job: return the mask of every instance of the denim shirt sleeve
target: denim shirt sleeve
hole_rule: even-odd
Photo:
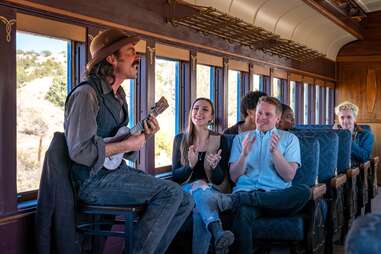
[[[183,166],[181,163],[181,150],[180,152],[181,146],[181,142],[183,135],[184,134],[180,134],[175,137],[173,145],[172,158],[172,174],[174,181],[182,183],[183,182],[185,182],[190,175],[192,171],[192,169],[188,166]]]
[[[100,169],[103,165],[105,158],[105,144],[102,138],[97,135],[97,125],[96,118],[99,108],[96,93],[94,89],[88,85],[84,85],[75,90],[68,99],[65,111],[65,119],[64,123],[65,135],[68,147],[69,155],[74,162],[90,167],[95,170]]]
[[[286,145],[284,153],[284,157],[288,162],[292,162],[297,163],[300,168],[301,164],[301,157],[299,140],[294,134],[290,133],[288,133],[288,139],[289,139]]]
[[[373,134],[367,131],[365,131],[360,134],[359,140],[358,144],[357,142],[352,142],[352,156],[357,160],[361,162],[364,162],[370,159],[373,144],[374,140]]]

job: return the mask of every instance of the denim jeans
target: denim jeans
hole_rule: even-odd
[[[283,190],[266,192],[262,191],[242,192],[244,196],[241,201],[241,205],[237,212],[237,213],[233,222],[233,230],[236,240],[234,248],[237,252],[234,253],[247,254],[252,254],[254,250],[254,246],[253,242],[254,236],[252,229],[256,219],[264,214],[267,216],[285,216],[295,214],[303,208],[310,198],[310,191],[308,186],[304,185],[295,185],[291,187]]]
[[[184,193],[179,185],[170,181],[158,179],[141,171],[126,166],[122,166],[115,170],[109,171],[105,169],[101,169],[96,175],[91,176],[80,185],[79,192],[79,198],[84,202],[89,204],[108,205],[129,205],[146,204],[147,206],[143,215],[139,221],[134,236],[134,254],[163,254],[195,205],[192,198],[188,193]]]
[[[208,229],[208,225],[213,222],[220,221],[219,214],[217,199],[223,194],[218,191],[210,186],[205,189],[199,188],[191,191],[192,187],[192,183],[188,183],[183,185],[183,190],[186,192],[191,193],[195,203],[195,207],[193,210],[193,226],[192,249],[192,254],[207,254],[212,236]]]

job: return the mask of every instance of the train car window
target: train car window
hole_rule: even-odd
[[[273,78],[272,81],[271,96],[278,98],[280,100],[282,99],[281,86],[281,79],[275,78]]]
[[[330,113],[331,115],[330,106],[330,92],[332,89],[328,87],[326,87],[326,105],[325,103],[326,117],[325,122],[326,124],[330,124]]]
[[[136,84],[135,80],[131,79],[128,79],[124,81],[121,86],[125,92],[126,96],[126,100],[128,105],[128,110],[129,110],[128,114],[129,120],[128,127],[131,128],[134,126],[135,122],[135,113],[136,115],[135,106],[135,98]],[[131,162],[132,161],[126,160],[127,164],[132,167],[135,167],[135,163]]]
[[[309,113],[309,85],[308,83],[304,83],[304,97],[303,95],[304,101],[304,115],[303,122],[304,124],[308,124],[309,122],[309,117],[308,119]]]
[[[321,124],[320,119],[320,113],[321,115],[320,108],[320,102],[321,104],[320,99],[321,99],[320,92],[320,86],[316,85],[315,86],[315,124]]]
[[[262,81],[263,81],[261,76],[256,74],[253,74],[253,90],[256,91],[262,91],[263,89]]]
[[[70,67],[68,60],[68,53],[70,46],[70,41],[25,32],[17,31],[16,36],[16,47],[17,51],[16,60],[17,65],[16,69],[17,77],[17,193],[38,189],[44,156],[55,131],[63,131],[64,104],[68,88],[69,78],[67,74]]]
[[[240,91],[240,78],[241,74],[240,71],[230,70],[229,69],[228,76],[228,125],[229,127],[235,124],[239,119],[240,118],[239,113]]]
[[[178,99],[179,95],[179,67],[180,63],[178,61],[156,58],[155,71],[155,101],[159,100],[161,96],[165,96],[168,102],[169,106],[157,119],[163,131],[159,131],[155,136],[155,168],[171,165],[172,161],[172,146],[174,137],[179,131],[179,113],[175,110],[180,108]]]
[[[289,100],[290,103],[289,104],[291,108],[292,108],[295,113],[296,111],[296,82],[294,81],[290,81],[290,85]]]
[[[205,97],[210,99],[214,102],[214,67],[212,66],[197,64],[197,73],[196,96],[197,98],[201,97]]]

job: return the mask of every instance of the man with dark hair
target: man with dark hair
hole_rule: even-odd
[[[81,201],[88,204],[121,206],[126,205],[146,205],[145,211],[138,223],[134,239],[134,253],[164,253],[173,238],[191,211],[194,205],[190,195],[183,192],[180,186],[173,182],[156,178],[136,169],[127,166],[124,159],[116,169],[110,171],[104,167],[105,158],[120,153],[126,153],[128,159],[134,159],[136,154],[144,145],[147,139],[153,136],[159,129],[159,125],[155,117],[151,116],[144,123],[144,131],[140,134],[135,134],[118,142],[108,143],[104,141],[105,138],[115,136],[119,128],[128,124],[128,108],[124,92],[120,84],[126,79],[136,79],[138,60],[134,47],[139,38],[129,36],[121,30],[109,29],[97,35],[91,43],[90,50],[92,58],[87,67],[87,80],[75,87],[68,96],[65,107],[65,113],[64,126],[69,155],[73,163],[71,170],[71,175],[75,185],[78,186],[78,196]]]
[[[236,136],[233,142],[229,163],[230,163],[230,176],[232,180],[236,184],[230,197],[226,197],[220,201],[221,210],[227,209],[231,208],[237,212],[233,225],[233,231],[235,235],[239,254],[253,253],[253,225],[256,219],[263,214],[282,215],[293,214],[300,210],[306,203],[311,195],[308,187],[303,185],[296,185],[292,186],[291,183],[301,162],[299,142],[298,138],[292,133],[280,130],[275,127],[280,118],[282,111],[282,106],[277,98],[264,96],[260,98],[256,110],[256,129]]]
[[[238,123],[231,127],[224,130],[224,134],[235,134],[233,135],[239,134],[246,131],[253,130],[255,129],[255,113],[257,104],[260,97],[268,95],[266,93],[259,91],[251,91],[245,95],[241,101],[240,106],[240,111],[242,116],[244,120],[238,122]]]

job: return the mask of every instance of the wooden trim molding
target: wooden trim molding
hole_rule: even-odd
[[[249,63],[241,61],[238,61],[233,59],[229,59],[229,69],[239,71],[245,72],[249,72]]]
[[[86,41],[86,28],[81,26],[66,23],[53,20],[25,14],[21,13],[16,13],[16,18],[17,22],[16,26],[18,30],[46,35],[75,41],[84,42]]]
[[[345,30],[354,36],[359,39],[364,39],[364,37],[361,30],[357,24],[350,20],[350,18],[338,11],[332,7],[325,1],[307,0],[303,0],[306,4],[313,8],[320,13],[329,19],[337,25]]]
[[[326,81],[325,84],[325,86],[333,89],[335,88],[335,83]]]
[[[325,82],[324,81],[319,79],[315,79],[315,85],[321,86],[321,87],[325,86]]]
[[[381,55],[373,55],[371,56],[338,56],[336,59],[337,62],[380,62],[381,60]]]
[[[303,76],[302,80],[305,84],[306,83],[313,85],[314,83],[314,78],[306,76]]]
[[[6,224],[16,221],[28,216],[32,215],[36,213],[34,208],[32,209],[31,209],[26,212],[21,212],[8,216],[0,217],[0,226]],[[33,211],[30,211],[31,210]]]
[[[254,64],[253,67],[253,73],[255,74],[267,76],[270,76],[270,67],[256,64]]]
[[[158,43],[157,42],[155,46],[156,50],[156,56],[159,56],[174,59],[178,60],[189,61],[190,54],[188,50],[181,48],[171,46]]]
[[[10,43],[11,41],[11,37],[12,27],[15,23],[16,25],[16,19],[9,19],[9,20],[5,17],[4,16],[0,16],[0,22],[1,20],[3,24],[4,22],[5,28],[5,37],[7,42]]]
[[[200,64],[215,66],[219,67],[223,67],[223,58],[221,57],[200,52],[197,52],[197,63]]]
[[[271,77],[274,77],[280,79],[285,79],[285,81],[288,77],[288,75],[286,71],[280,69],[276,69],[272,68],[271,71]]]
[[[302,75],[297,74],[293,73],[288,73],[288,80],[298,82],[302,82]]]

